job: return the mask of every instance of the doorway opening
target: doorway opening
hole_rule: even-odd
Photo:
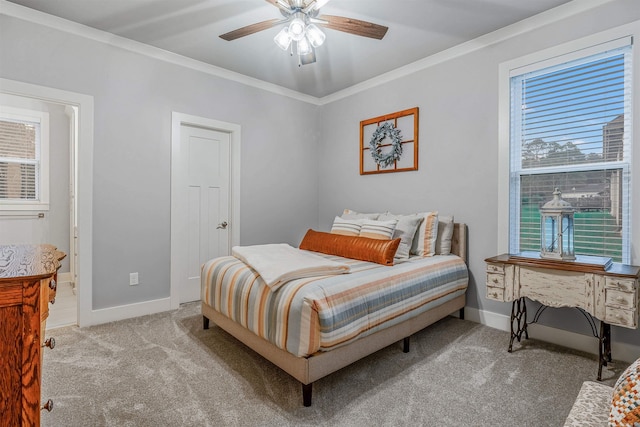
[[[65,283],[74,296],[70,309],[72,314],[65,318],[64,324],[76,324],[83,327],[92,324],[92,205],[93,125],[93,97],[86,95],[0,78],[0,96],[16,99],[26,103],[50,105],[53,109],[59,110],[68,117],[67,125],[68,143],[68,163],[69,183],[68,188],[69,200],[65,203],[68,210],[69,245],[67,251],[68,268],[59,273],[58,282]],[[57,305],[50,310],[50,314],[63,311],[57,307],[62,305],[64,290],[63,286],[60,293],[56,298]],[[47,325],[53,327],[59,322],[50,318]]]

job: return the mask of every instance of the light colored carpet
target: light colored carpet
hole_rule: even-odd
[[[301,387],[298,382],[214,325],[203,331],[199,302],[181,306],[179,310],[86,328],[67,327],[47,332],[56,338],[55,350],[45,350],[42,399],[53,398],[55,406],[51,413],[42,412],[43,426],[326,426],[393,426],[397,425],[448,426],[562,426],[583,381],[595,379],[597,367],[595,357],[532,340],[516,345],[512,354],[507,353],[508,333],[470,322],[449,317],[412,336],[410,353],[404,354],[400,342],[314,383],[313,404],[309,409],[302,406]],[[605,383],[612,384],[625,365],[621,362],[612,364],[605,374]]]

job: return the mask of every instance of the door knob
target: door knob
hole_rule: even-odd
[[[226,229],[228,224],[226,221],[221,222],[223,223],[218,224],[217,229]]]

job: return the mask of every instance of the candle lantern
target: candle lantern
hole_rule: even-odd
[[[561,192],[556,188],[553,194],[553,199],[545,204],[540,208],[541,224],[541,257],[545,258],[567,260],[575,260],[574,243],[574,210],[570,204],[561,198]]]

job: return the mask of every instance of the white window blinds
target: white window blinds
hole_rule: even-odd
[[[49,116],[46,112],[21,109],[4,106],[0,106],[0,210],[48,210],[48,142]]]
[[[597,53],[577,58],[575,53],[563,61],[562,57],[554,59],[555,64],[539,68],[528,66],[522,74],[511,73],[510,166],[510,251],[540,250],[540,206],[552,198],[553,188],[559,188],[563,198],[575,207],[575,247],[578,254],[608,256],[617,261],[629,262],[629,248],[631,132],[631,45],[629,39],[620,47],[602,46]]]
[[[39,123],[0,119],[0,199],[7,200],[37,200],[38,193],[37,189],[39,166],[38,152],[39,132]]]

